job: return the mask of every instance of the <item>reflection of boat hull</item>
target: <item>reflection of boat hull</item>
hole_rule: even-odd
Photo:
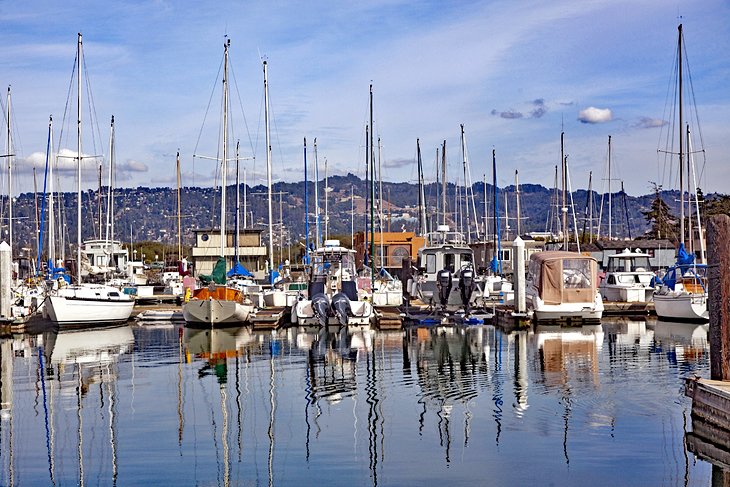
[[[316,315],[311,300],[303,300],[298,302],[292,308],[292,322],[296,323],[300,326],[319,326],[320,324]],[[349,301],[351,313],[347,318],[347,326],[360,325],[369,325],[373,315],[373,309],[371,303],[364,301]],[[340,324],[336,316],[327,316],[327,324],[336,326]]]
[[[127,321],[131,314],[134,304],[133,300],[120,300],[116,301],[110,300],[75,298],[60,296],[50,296],[46,302],[46,312],[51,321],[58,323],[119,323]]]
[[[89,330],[85,329],[66,331],[56,334],[51,353],[51,363],[102,363],[115,361],[118,356],[131,350],[134,343],[134,336],[131,328],[127,325],[115,327]]]
[[[654,297],[655,310],[658,317],[662,319],[675,320],[698,321],[709,321],[709,314],[707,306],[707,294],[694,294],[683,292],[670,292],[665,294],[655,294]]]
[[[194,324],[240,324],[245,323],[248,319],[250,314],[253,310],[253,306],[234,301],[208,299],[206,300],[191,300],[183,305],[183,317],[187,323]]]

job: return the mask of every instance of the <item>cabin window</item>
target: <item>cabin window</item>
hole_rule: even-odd
[[[117,292],[110,292],[107,294],[111,297],[118,297],[119,295],[119,293]]]
[[[591,261],[586,259],[565,259],[563,262],[563,278],[564,288],[577,289],[586,289],[591,287]]]
[[[455,270],[455,266],[456,256],[453,254],[445,254],[444,257],[444,269],[448,269],[452,274]]]
[[[429,273],[435,273],[436,271],[436,255],[434,254],[427,254],[426,257],[426,272]]]
[[[511,253],[511,249],[502,249],[499,253],[500,257],[499,260],[504,262],[505,261],[510,261],[512,260]]]

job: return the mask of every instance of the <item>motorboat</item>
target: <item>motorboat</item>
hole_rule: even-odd
[[[359,290],[357,285],[358,279],[355,266],[355,251],[341,246],[339,240],[325,240],[324,246],[316,249],[310,255],[311,260],[309,268],[307,296],[302,298],[292,307],[291,320],[300,326],[317,325],[321,326],[336,325],[344,326],[355,325],[369,325],[373,315],[373,307],[366,293]]]
[[[472,308],[476,307],[481,303],[483,295],[474,265],[474,256],[473,251],[466,243],[461,233],[449,231],[448,225],[440,225],[436,232],[427,234],[427,245],[419,250],[418,265],[418,272],[411,283],[410,288],[410,295],[419,298],[423,303],[440,307],[443,312],[463,311],[468,313]]]
[[[600,282],[599,289],[603,300],[618,302],[650,302],[654,293],[653,281],[655,276],[650,267],[649,255],[638,250],[632,251],[628,248],[619,253],[608,256],[608,264],[605,274],[605,278]]]
[[[602,299],[597,287],[597,261],[592,257],[575,252],[561,251],[545,251],[532,254],[529,261],[526,289],[527,306],[537,321],[555,320],[560,321],[598,321],[602,316],[604,308]]]

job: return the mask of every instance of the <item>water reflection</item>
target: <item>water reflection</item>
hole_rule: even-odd
[[[593,477],[644,483],[682,483],[685,477],[699,479],[710,470],[703,462],[693,464],[684,458],[683,425],[687,404],[679,390],[683,375],[706,373],[709,367],[706,327],[625,318],[579,328],[541,327],[506,333],[490,325],[411,327],[401,332],[380,333],[369,328],[294,328],[256,333],[249,328],[189,329],[179,326],[119,327],[107,329],[17,336],[0,341],[0,484],[121,484],[160,483],[238,485],[245,484],[288,485],[315,471],[322,483],[340,483],[344,477],[368,484],[459,483],[477,479],[487,467],[497,484],[578,483]],[[628,472],[614,472],[622,456],[639,450]],[[148,457],[165,469],[144,469]],[[522,468],[525,457],[530,457],[531,469]],[[539,479],[529,476],[536,471],[544,472]]]

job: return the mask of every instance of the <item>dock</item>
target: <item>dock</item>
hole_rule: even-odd
[[[395,306],[378,306],[373,309],[375,317],[375,321],[376,327],[380,330],[398,330],[402,329],[404,316],[405,314],[400,311],[399,307]]]
[[[604,309],[603,314],[608,316],[617,315],[632,315],[636,316],[641,315],[651,315],[655,314],[654,302],[623,302],[603,301]]]
[[[254,331],[261,330],[275,330],[289,322],[291,311],[289,307],[285,307],[270,307],[257,310],[249,319],[250,322]]]

